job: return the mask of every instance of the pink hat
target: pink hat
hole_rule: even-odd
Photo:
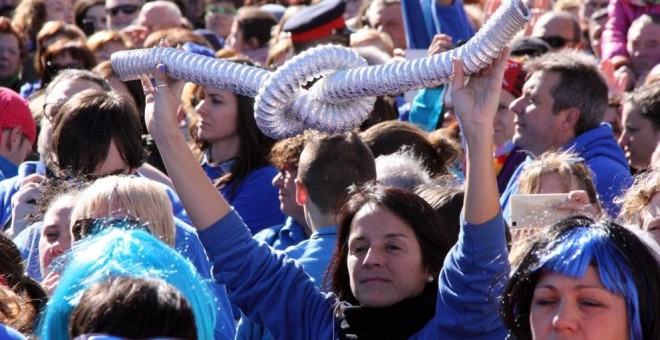
[[[24,134],[31,144],[33,144],[36,138],[36,125],[28,106],[28,102],[17,94],[17,93],[7,88],[0,87],[0,128],[13,128],[19,125],[22,129],[22,133]]]

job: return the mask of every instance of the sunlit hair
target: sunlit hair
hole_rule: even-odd
[[[83,31],[75,25],[65,23],[61,21],[50,21],[45,23],[36,36],[36,50],[34,58],[34,65],[36,72],[40,74],[43,72],[44,66],[41,61],[47,48],[58,40],[77,41],[84,44],[86,37]]]
[[[525,166],[519,180],[519,194],[534,194],[539,193],[544,176],[555,174],[560,177],[563,185],[564,192],[568,193],[574,188],[586,191],[592,204],[598,204],[598,199],[596,190],[592,179],[592,175],[584,159],[575,153],[555,150],[546,152]]]
[[[116,31],[108,30],[104,30],[96,32],[87,39],[86,45],[91,51],[95,53],[104,46],[109,43],[114,42],[118,43],[122,45],[127,49],[133,49],[133,44],[129,37],[124,34],[120,33]]]
[[[660,323],[657,317],[660,300],[660,290],[658,286],[660,279],[659,247],[646,236],[634,232],[613,222],[607,221],[598,222],[583,216],[576,216],[560,221],[530,245],[521,261],[508,283],[503,294],[502,313],[507,326],[516,339],[531,339],[530,310],[534,291],[542,274],[552,272],[571,277],[580,278],[584,276],[589,266],[594,266],[604,287],[610,292],[625,298],[630,329],[630,339],[660,339]]]
[[[58,285],[41,318],[37,334],[44,339],[62,340],[69,339],[69,325],[70,317],[86,289],[96,283],[107,281],[118,276],[124,276],[142,278],[159,278],[176,287],[185,297],[193,308],[199,339],[212,339],[216,321],[216,306],[214,297],[209,287],[190,262],[175,251],[146,232],[133,230],[129,231],[110,227],[96,236],[90,237],[75,245],[71,252],[67,253],[63,261],[66,264]]]
[[[418,186],[424,184],[429,183],[431,179],[429,171],[425,167],[422,159],[416,155],[412,149],[407,147],[402,147],[399,151],[388,155],[382,155],[376,158],[376,169],[378,181],[384,185],[413,191]]]
[[[624,224],[642,226],[644,222],[644,217],[643,215],[645,207],[650,203],[656,194],[660,193],[660,172],[651,169],[647,172],[636,176],[633,185],[621,196],[615,199],[615,203],[621,206],[621,210],[619,218]]]
[[[270,163],[279,170],[283,170],[290,168],[297,170],[299,164],[300,156],[306,144],[312,140],[321,136],[321,134],[312,130],[308,130],[303,133],[290,138],[283,139],[276,142],[270,152],[269,157]]]
[[[422,263],[432,275],[437,276],[451,247],[448,235],[448,227],[444,226],[435,213],[434,209],[423,199],[412,192],[396,188],[382,186],[372,182],[351,188],[347,201],[343,206],[337,218],[338,233],[336,246],[328,271],[331,275],[332,290],[340,302],[348,302],[355,305],[359,304],[351,289],[347,262],[349,243],[349,237],[355,215],[366,205],[370,205],[385,208],[397,216],[410,227],[414,233],[421,250]],[[438,291],[437,280],[433,280],[424,288]]]
[[[116,211],[121,210],[131,215],[130,217],[139,219],[141,223],[148,223],[147,227],[153,235],[174,248],[175,236],[175,229],[172,205],[164,189],[149,179],[131,176],[109,176],[97,180],[81,193],[71,213],[71,224],[80,219],[104,217]],[[99,213],[104,214],[99,217]]]

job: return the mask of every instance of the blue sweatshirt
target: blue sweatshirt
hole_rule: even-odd
[[[258,241],[265,243],[277,250],[284,250],[291,246],[295,245],[307,239],[304,227],[298,223],[293,217],[287,217],[283,224],[279,224],[263,230],[254,235],[253,238]]]
[[[407,43],[409,49],[428,49],[433,39],[434,35],[442,33],[451,36],[454,44],[461,40],[469,40],[475,33],[467,17],[461,0],[454,0],[452,4],[448,6],[443,6],[439,4],[434,0],[402,0],[401,5]]]
[[[226,284],[230,293],[230,300],[240,308],[251,320],[261,320],[277,339],[332,339],[338,336],[340,320],[333,317],[335,299],[333,295],[322,293],[309,278],[300,265],[283,254],[253,239],[249,231],[237,213],[233,211],[199,234],[213,264],[214,279]],[[507,256],[503,217],[499,214],[494,218],[481,225],[463,224],[459,240],[447,257],[439,277],[439,291],[435,317],[412,338],[416,339],[504,339],[507,333],[498,311],[500,296],[510,272]]]
[[[278,190],[272,185],[272,181],[277,173],[277,169],[272,166],[265,166],[258,169],[251,171],[247,175],[234,191],[234,195],[230,195],[232,184],[225,187],[220,191],[227,202],[234,207],[243,218],[253,234],[274,225],[283,223],[286,217],[279,207]],[[233,161],[225,162],[217,166],[210,165],[205,159],[202,163],[202,168],[210,179],[214,182],[230,170]]]
[[[625,155],[620,147],[614,139],[610,125],[603,123],[598,127],[580,134],[572,141],[562,147],[563,150],[570,150],[580,155],[586,162],[592,173],[597,193],[605,211],[612,217],[617,217],[621,208],[614,203],[614,199],[621,194],[632,184],[633,180]],[[505,219],[510,222],[510,197],[518,192],[519,186],[519,178],[525,166],[531,162],[531,156],[516,169],[500,199]]]

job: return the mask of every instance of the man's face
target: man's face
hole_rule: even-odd
[[[0,79],[9,77],[13,75],[17,72],[21,62],[20,59],[20,55],[19,44],[17,39],[14,35],[10,34],[0,34]]]
[[[140,9],[143,4],[141,0],[106,0],[106,7],[108,29],[113,30],[119,30],[133,23],[133,22],[138,16]]]
[[[588,22],[592,14],[596,11],[602,8],[607,8],[609,1],[607,0],[584,0],[579,3],[581,4],[580,9],[580,20],[584,23]]]
[[[592,50],[596,54],[597,58],[601,56],[601,40],[602,34],[605,28],[605,25],[609,17],[605,16],[596,22],[591,21],[588,26],[589,34],[589,38]]]
[[[531,36],[539,38],[548,43],[551,47],[551,51],[556,51],[565,48],[578,48],[579,40],[576,36],[580,32],[575,32],[573,22],[568,18],[560,16],[544,15],[539,20],[534,26]]]
[[[393,4],[391,5],[372,5],[366,13],[370,27],[389,34],[393,41],[396,48],[406,49],[406,43],[405,30],[403,22],[401,6],[397,4]]]
[[[632,67],[635,72],[638,76],[644,76],[656,65],[660,63],[660,24],[646,23],[647,24],[633,25],[628,32],[628,39],[627,48],[628,52],[631,57]]]
[[[563,140],[558,136],[564,115],[562,112],[555,114],[553,112],[554,99],[552,95],[553,89],[559,84],[560,76],[556,73],[545,71],[538,71],[533,73],[523,86],[523,95],[511,103],[511,109],[516,115],[514,120],[515,124],[515,131],[513,139],[514,143],[523,149],[531,152],[536,155],[540,154],[551,149],[563,146]]]
[[[44,101],[44,119],[41,124],[41,128],[38,140],[38,145],[39,153],[43,156],[51,153],[52,149],[52,134],[53,128],[52,123],[55,119],[58,110],[69,98],[78,93],[88,89],[94,89],[103,90],[100,85],[92,81],[77,79],[72,79],[59,82],[51,92],[46,97]]]

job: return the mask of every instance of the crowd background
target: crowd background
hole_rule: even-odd
[[[154,65],[155,79],[123,81],[115,76],[109,59],[115,51],[166,46],[273,71],[297,54],[324,43],[350,47],[372,65],[401,62],[414,56],[444,53],[467,42],[505,0],[155,0],[0,0],[0,339],[89,339],[104,335],[130,339],[258,339],[549,338],[556,335],[588,335],[600,339],[660,339],[660,45],[660,3],[653,0],[530,0],[531,20],[492,67],[468,80],[459,69],[451,83],[410,93],[379,96],[369,117],[355,130],[335,135],[311,130],[284,140],[272,140],[256,127],[254,99],[225,90],[168,79],[166,65]],[[521,201],[533,206],[520,217]]]

